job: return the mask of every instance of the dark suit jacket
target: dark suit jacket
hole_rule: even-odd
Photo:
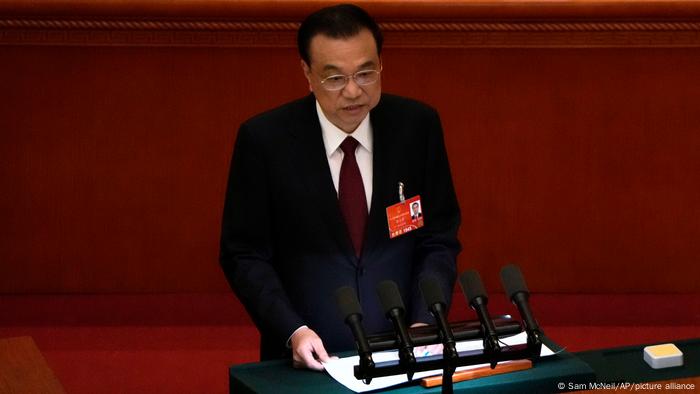
[[[460,220],[438,115],[433,109],[415,101],[385,94],[370,115],[373,132],[373,192],[367,229],[361,259],[356,258],[340,210],[327,161],[313,95],[303,98],[250,119],[240,127],[233,154],[223,217],[220,262],[231,287],[245,306],[261,333],[261,359],[290,356],[285,342],[295,329],[305,324],[317,332],[330,352],[353,349],[354,342],[350,329],[343,322],[334,302],[334,291],[343,285],[356,288],[364,314],[363,324],[367,333],[389,330],[391,325],[384,315],[376,291],[377,284],[388,278],[396,282],[406,305],[408,322],[433,322],[422,299],[418,284],[423,275],[431,275],[438,279],[448,300],[453,288],[456,272],[456,256],[460,249],[456,234]],[[398,182],[404,182],[406,198],[421,194],[425,224],[422,228],[390,240],[385,208],[398,202]]]

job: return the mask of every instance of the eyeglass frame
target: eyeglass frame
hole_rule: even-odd
[[[346,87],[350,79],[352,78],[358,86],[367,86],[377,82],[381,73],[383,70],[383,65],[380,65],[379,70],[373,70],[369,69],[365,70],[360,70],[352,74],[344,75],[346,74],[334,74],[322,79],[320,82],[324,89],[328,91],[340,91]],[[362,84],[357,81],[356,76],[361,73],[365,73],[370,72],[376,73],[377,79],[371,82]],[[331,78],[336,78],[338,77],[343,77],[344,81],[343,85],[336,89],[328,89],[327,85],[324,83]]]

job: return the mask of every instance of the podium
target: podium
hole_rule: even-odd
[[[627,383],[637,383],[663,381],[672,381],[692,377],[700,377],[700,338],[672,341],[683,352],[684,366],[660,369],[652,369],[643,359],[643,350],[645,346],[659,344],[655,343],[598,350],[587,351],[575,353],[577,357],[593,368],[595,372],[597,382],[608,383],[620,382]],[[696,386],[695,390],[700,390],[700,387]],[[674,392],[683,392],[681,389]]]
[[[686,378],[700,376],[700,338],[673,341],[684,354],[684,363],[682,367],[654,370],[643,361],[642,351],[646,345],[639,345],[571,353],[565,351],[539,360],[532,369],[455,383],[454,393],[480,392],[485,393],[551,392],[592,389],[594,383],[611,383],[615,382],[634,383],[661,381],[672,382]],[[232,366],[229,370],[230,386],[230,393],[353,393],[324,373],[294,369],[288,359]],[[414,382],[379,391],[383,393],[401,394],[440,393],[441,387],[426,389]],[[555,351],[561,349],[545,337],[545,344]]]
[[[467,393],[476,390],[480,393],[523,393],[523,386],[534,392],[556,392],[558,384],[563,381],[584,384],[595,380],[595,374],[591,367],[574,354],[566,352],[540,359],[532,369],[455,383],[454,393]],[[331,378],[328,374],[314,371],[293,369],[289,360],[277,360],[257,363],[244,364],[231,367],[229,371],[230,393],[271,393],[353,393]],[[384,389],[379,391],[395,394],[440,393],[441,387],[425,388],[414,382]],[[560,347],[545,338],[545,344],[556,352]]]

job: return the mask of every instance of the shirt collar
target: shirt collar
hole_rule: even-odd
[[[344,141],[347,136],[351,136],[357,140],[361,146],[371,153],[373,146],[371,133],[370,114],[366,116],[355,131],[349,134],[340,129],[328,120],[318,102],[316,100],[316,108],[322,131],[323,140],[326,152],[328,158],[339,149],[340,144]]]

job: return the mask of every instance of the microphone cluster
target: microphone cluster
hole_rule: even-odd
[[[529,307],[529,292],[521,272],[516,265],[511,264],[502,268],[500,275],[503,286],[509,299],[516,305],[523,322],[523,327],[511,318],[500,316],[492,319],[488,309],[488,297],[480,276],[476,270],[464,271],[459,278],[459,283],[470,307],[477,313],[478,321],[451,323],[447,321],[448,306],[439,283],[433,277],[427,277],[420,281],[420,289],[428,309],[435,320],[435,325],[409,329],[406,322],[406,311],[397,285],[392,281],[382,281],[376,289],[386,317],[392,322],[394,332],[367,336],[362,325],[362,309],[357,298],[356,290],[348,286],[337,289],[335,293],[336,302],[345,322],[350,328],[355,339],[360,362],[354,369],[355,377],[369,383],[373,377],[387,376],[406,373],[409,381],[415,372],[437,369],[443,369],[443,392],[452,392],[452,375],[458,366],[489,363],[494,369],[498,362],[503,361],[528,358],[534,361],[539,357],[543,334]],[[416,359],[413,352],[414,345],[443,344],[443,355]],[[483,339],[483,350],[460,352],[456,350],[456,341],[479,338]],[[398,349],[399,361],[375,363],[372,358],[372,351]],[[513,335],[524,330],[528,337],[525,345],[501,346],[499,337]]]

